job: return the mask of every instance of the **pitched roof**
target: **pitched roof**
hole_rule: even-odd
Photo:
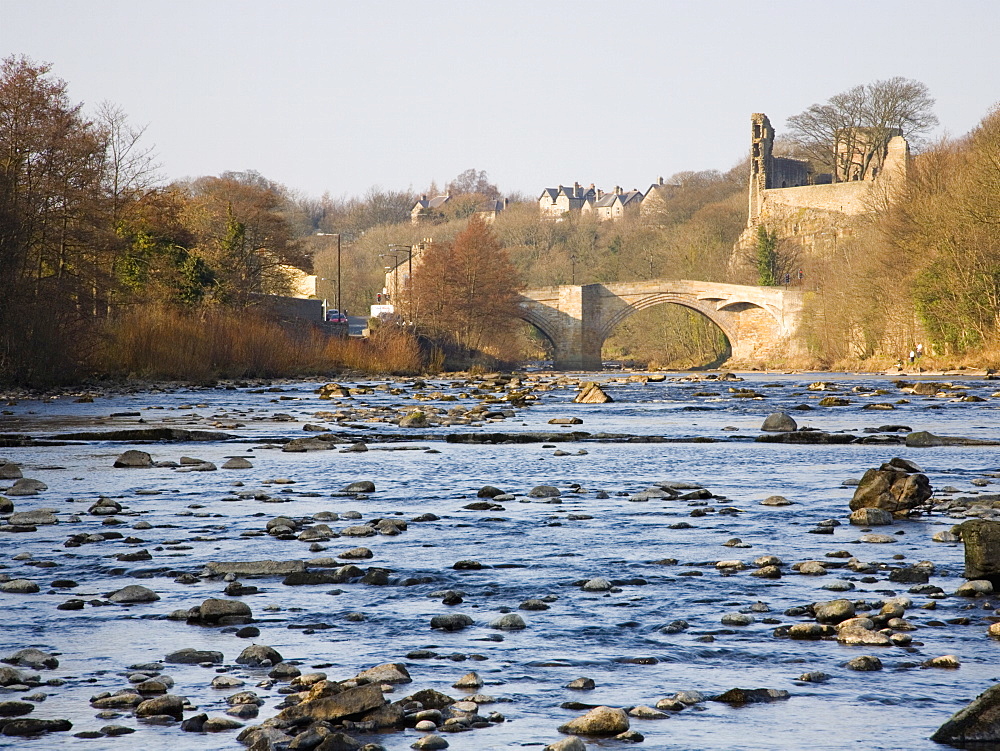
[[[428,198],[426,195],[417,200],[414,209],[434,209],[439,207],[449,201],[451,197],[449,193]]]

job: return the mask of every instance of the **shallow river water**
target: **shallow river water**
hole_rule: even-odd
[[[999,602],[951,597],[962,580],[962,544],[931,542],[932,535],[962,520],[936,513],[872,530],[894,536],[895,544],[861,543],[861,530],[846,523],[852,488],[843,484],[897,455],[919,463],[942,498],[983,495],[999,482],[1000,446],[909,448],[899,445],[791,445],[752,442],[767,414],[807,403],[811,411],[790,411],[801,426],[865,435],[864,429],[896,423],[943,435],[1000,439],[997,385],[983,378],[945,378],[986,402],[903,393],[887,377],[748,374],[742,383],[685,382],[609,383],[610,405],[574,404],[570,386],[537,392],[540,400],[502,421],[416,430],[358,420],[345,427],[314,416],[339,406],[317,397],[317,383],[280,383],[281,392],[252,387],[157,390],[94,398],[23,399],[2,408],[0,434],[25,433],[39,439],[77,430],[169,426],[228,432],[234,441],[138,444],[103,441],[0,449],[0,455],[49,487],[36,497],[14,497],[15,511],[51,507],[61,521],[32,532],[0,535],[0,575],[35,580],[42,590],[34,594],[0,593],[0,658],[28,646],[59,654],[59,668],[32,672],[62,684],[30,689],[47,694],[30,716],[70,719],[74,730],[22,741],[26,748],[241,748],[234,731],[210,736],[140,723],[125,712],[116,720],[98,719],[88,700],[97,693],[128,688],[129,665],[158,661],[183,646],[221,651],[223,666],[164,665],[177,693],[211,716],[223,715],[229,693],[208,686],[220,669],[245,681],[265,700],[255,724],[277,713],[282,683],[257,688],[269,671],[233,663],[248,643],[268,644],[307,673],[318,669],[339,681],[380,663],[403,662],[414,682],[394,687],[393,700],[427,687],[458,697],[476,692],[450,688],[461,675],[476,670],[496,701],[480,710],[501,712],[507,721],[446,738],[456,751],[543,747],[561,737],[556,727],[583,713],[559,706],[572,701],[621,707],[650,705],[681,690],[715,695],[733,687],[787,689],[788,700],[736,708],[710,700],[661,720],[631,720],[648,749],[931,749],[930,734],[948,717],[1000,678],[1000,644],[986,634]],[[373,558],[356,564],[390,569],[390,584],[283,585],[280,578],[241,579],[261,591],[239,598],[251,607],[260,636],[243,640],[230,629],[195,626],[165,616],[222,595],[226,582],[205,576],[190,584],[174,582],[181,573],[199,575],[209,561],[300,560],[333,555],[361,544],[373,550]],[[841,597],[875,604],[894,596],[911,597],[912,648],[850,647],[831,641],[792,641],[774,636],[775,628],[809,620],[785,614],[786,609]],[[272,517],[306,518],[323,511],[339,513],[333,531],[370,519],[396,517],[410,522],[401,535],[331,539],[311,553],[309,542],[255,535]],[[798,576],[789,565],[846,550],[859,559],[898,566],[929,559],[937,567],[930,581],[949,595],[935,599],[890,581],[885,567],[872,577],[833,567],[826,576]],[[385,390],[341,400],[340,407],[471,407],[480,401],[467,385],[443,379],[393,395]],[[483,431],[611,433],[718,441],[663,443],[591,440],[551,443],[454,444],[440,435]],[[231,456],[249,457],[253,469],[182,472],[175,468],[111,469],[116,456],[130,447],[148,451],[156,461],[192,456],[221,465]],[[281,441],[303,437],[306,422],[368,437],[369,452],[282,452]],[[698,501],[630,499],[663,480],[701,484],[716,497]],[[157,602],[125,606],[89,604],[128,584],[142,584],[161,596]],[[493,510],[465,510],[486,483],[518,496]],[[751,577],[752,560],[767,553],[782,558],[784,576],[776,581]],[[824,408],[806,385],[820,379],[833,383],[850,405]],[[432,616],[467,613],[476,624],[458,633],[430,630]],[[408,748],[422,733],[408,730],[363,737],[392,750]],[[72,734],[116,723],[138,729],[125,738],[75,739]],[[719,619],[762,601],[769,609],[745,627],[724,626]],[[111,530],[138,538],[64,547],[70,536]],[[102,495],[122,503],[116,526],[86,511]],[[488,622],[507,611],[520,613],[528,626],[522,631],[495,631]],[[878,654],[885,668],[877,672],[851,672],[844,663],[861,654]],[[948,653],[962,661],[957,670],[923,669],[921,662]],[[621,582],[610,592],[585,592],[579,584],[596,576]],[[338,493],[355,480],[372,480],[377,490],[360,498]],[[527,497],[541,483],[560,488],[559,503]],[[547,611],[517,610],[526,599],[554,596]],[[464,602],[450,607],[431,594],[447,589],[463,592]],[[719,573],[714,563],[737,558],[749,567],[733,574]],[[564,685],[584,675],[597,682],[592,691],[569,691]],[[122,564],[115,556],[145,548],[152,560]],[[415,401],[413,394],[456,394],[457,401]],[[729,387],[756,388],[764,398],[734,398]],[[827,518],[841,521],[832,535],[811,533]],[[826,683],[798,681],[809,670],[830,674]],[[56,610],[70,597],[88,601],[82,610]],[[782,508],[760,504],[776,493],[794,502]],[[258,490],[267,500],[237,499],[235,491]],[[583,424],[561,428],[547,422],[577,416]],[[593,748],[624,748],[622,741],[592,740]],[[480,570],[454,570],[459,560],[478,560]],[[898,402],[893,410],[863,410],[865,404]],[[678,619],[690,625],[676,634],[661,630]],[[0,689],[0,701],[21,698],[23,692]],[[61,578],[78,582],[71,590],[50,587]],[[886,395],[851,391],[856,386],[887,389]],[[437,657],[407,658],[414,650],[431,650]],[[409,521],[430,512],[437,521]],[[726,547],[733,537],[750,547]]]

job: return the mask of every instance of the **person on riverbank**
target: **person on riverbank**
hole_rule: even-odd
[[[909,361],[911,364],[914,363],[916,356],[916,352],[912,349],[909,353]]]

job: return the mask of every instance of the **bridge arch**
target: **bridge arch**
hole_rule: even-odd
[[[731,344],[738,338],[738,334],[727,317],[718,315],[717,309],[706,301],[696,300],[682,294],[665,292],[647,295],[613,312],[602,323],[601,330],[602,344],[622,322],[639,311],[664,304],[675,304],[689,309],[699,313],[716,325],[723,333]]]
[[[663,304],[676,304],[700,313],[717,325],[729,341],[733,358],[747,363],[762,362],[796,353],[799,349],[795,335],[802,309],[802,293],[779,288],[757,287],[685,280],[660,280],[584,285],[568,285],[529,290],[522,293],[519,317],[533,325],[553,343],[555,367],[566,369],[601,369],[601,348],[605,339],[622,321],[640,310]]]

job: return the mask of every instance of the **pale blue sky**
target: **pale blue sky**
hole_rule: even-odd
[[[0,55],[21,54],[54,64],[53,73],[69,82],[70,97],[91,107],[106,99],[121,106],[135,124],[148,125],[147,142],[156,148],[165,179],[250,169],[307,194],[355,195],[371,187],[425,189],[432,179],[441,184],[469,167],[486,170],[502,190],[539,194],[543,187],[576,182],[644,189],[657,178],[683,170],[728,169],[747,152],[750,112],[765,111],[780,133],[787,117],[854,85],[898,75],[926,82],[936,100],[942,130],[957,136],[972,128],[1000,98],[1000,2],[993,0],[771,0],[676,0],[467,2],[374,0],[0,0]]]

